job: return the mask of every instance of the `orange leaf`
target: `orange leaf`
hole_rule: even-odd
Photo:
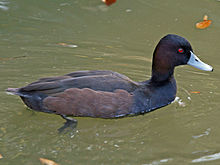
[[[0,159],[4,158],[3,157],[0,153]]]
[[[204,29],[208,27],[208,25],[209,27],[212,21],[210,20],[208,20],[208,16],[206,14],[203,18],[203,21],[198,23],[196,23],[196,28],[200,29]]]
[[[208,27],[209,25],[210,27],[211,21],[212,20],[208,20],[206,21],[200,22],[196,24],[196,27],[199,29],[204,29]]]
[[[54,161],[43,158],[39,158],[40,162],[44,165],[60,165],[54,162]]]
[[[117,1],[115,0],[102,0],[102,2],[103,2],[107,5],[109,6]]]
[[[198,94],[202,92],[198,91],[192,91],[189,93],[193,93]]]

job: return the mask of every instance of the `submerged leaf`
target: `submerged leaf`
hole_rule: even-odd
[[[107,5],[109,6],[117,1],[115,0],[102,0],[102,2],[103,2]]]
[[[43,158],[39,158],[40,162],[44,165],[60,165],[51,160]]]
[[[212,21],[210,20],[208,20],[208,16],[206,14],[203,18],[203,21],[198,23],[196,23],[196,28],[200,29],[204,29],[208,27],[208,25],[209,27]]]

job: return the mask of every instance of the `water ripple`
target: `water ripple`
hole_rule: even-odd
[[[170,158],[166,158],[168,159],[162,159],[158,161],[153,161],[152,163],[148,164],[141,164],[144,165],[159,165],[163,163],[167,163],[168,161],[172,161],[174,159]]]
[[[10,8],[7,6],[6,5],[10,3],[5,1],[0,1],[0,9],[6,11]]]
[[[215,160],[220,159],[220,153],[214,153],[216,154],[208,155],[204,156],[197,159],[192,160],[192,163],[196,163],[201,162],[211,161]]]
[[[199,135],[191,136],[195,139],[205,136],[208,136],[210,134],[211,128],[208,128],[206,131]]]

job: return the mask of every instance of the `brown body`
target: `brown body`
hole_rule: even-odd
[[[130,114],[132,110],[133,99],[131,94],[124,90],[118,89],[113,92],[95,91],[88,88],[79,89],[77,88],[70,88],[61,93],[51,96],[48,97],[43,100],[43,103],[46,108],[59,114],[62,114],[76,116],[86,116],[104,118],[112,118],[126,114]]]

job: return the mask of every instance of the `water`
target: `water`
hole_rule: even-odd
[[[167,164],[172,165],[199,164],[219,164],[220,142],[219,118],[220,80],[219,48],[220,24],[220,2],[216,0],[191,0],[179,1],[169,0],[165,1],[161,0],[156,1],[142,0],[120,0],[108,8],[98,0],[75,0],[71,1],[63,0],[46,1],[40,0],[36,1],[22,0],[0,0],[0,82],[0,152],[3,156],[0,163],[6,165],[34,165],[40,164],[39,158],[41,157],[53,160],[62,165],[85,164],[159,165]],[[200,71],[188,66],[179,67],[174,71],[178,86],[178,97],[174,103],[151,113],[139,116],[114,120],[83,118],[77,118],[78,124],[77,129],[65,134],[58,134],[57,130],[65,121],[58,116],[30,111],[23,104],[18,97],[6,95],[4,91],[7,87],[21,87],[41,77],[61,75],[78,70],[87,70],[98,69],[113,70],[124,74],[137,81],[142,81],[150,78],[152,52],[159,39],[170,32],[186,37],[191,43],[195,52],[201,59],[214,67],[214,73]],[[205,13],[214,23],[207,29],[201,30],[195,29],[195,23],[201,20]]]

